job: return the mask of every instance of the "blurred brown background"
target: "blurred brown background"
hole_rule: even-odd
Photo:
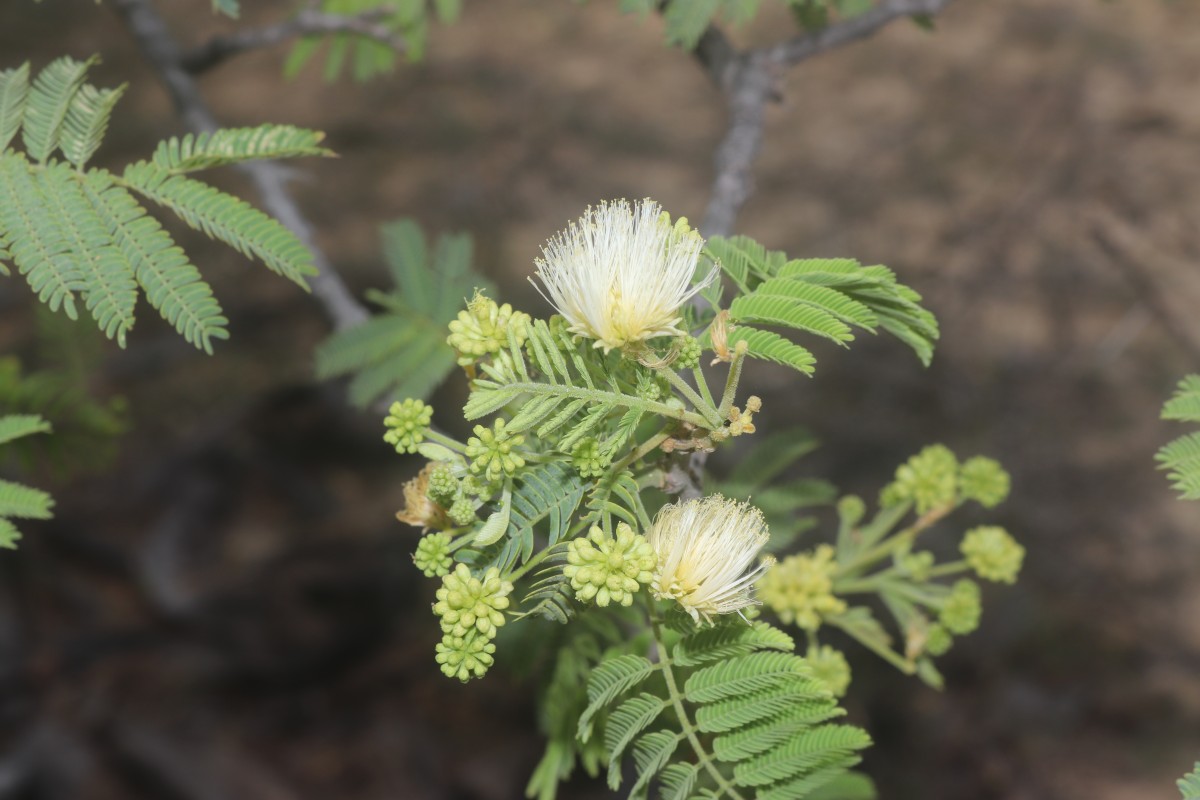
[[[788,74],[783,102],[770,108],[755,190],[738,228],[795,256],[847,256],[892,266],[940,318],[944,338],[930,370],[890,338],[857,342],[848,353],[824,347],[812,381],[760,366],[751,374],[765,400],[761,429],[803,422],[827,444],[802,470],[871,497],[898,463],[928,441],[999,458],[1014,474],[1013,496],[997,517],[1028,546],[1027,570],[1017,588],[989,588],[982,628],[945,658],[948,689],[939,694],[856,652],[851,714],[877,738],[865,764],[887,799],[1176,798],[1173,782],[1200,754],[1200,505],[1177,502],[1153,464],[1154,449],[1182,430],[1156,417],[1176,379],[1200,364],[1200,4],[1180,1],[963,0],[939,18],[933,35],[901,21],[870,41],[810,60]],[[106,346],[91,366],[94,392],[126,396],[135,423],[107,468],[66,478],[35,475],[59,500],[57,520],[31,529],[19,552],[0,557],[0,798],[306,799],[310,798],[515,799],[540,752],[528,682],[500,671],[465,688],[441,678],[433,663],[432,587],[407,560],[416,535],[391,519],[415,463],[397,459],[379,439],[378,419],[347,410],[335,388],[313,385],[310,354],[327,326],[311,297],[189,231],[179,231],[232,318],[232,339],[212,359],[193,351],[144,307],[128,350]],[[427,61],[365,85],[281,79],[282,48],[241,57],[203,77],[202,86],[223,124],[287,122],[324,129],[340,160],[295,163],[293,189],[343,276],[357,291],[384,283],[376,230],[382,221],[412,215],[430,231],[465,230],[476,235],[477,263],[516,305],[545,310],[525,278],[542,241],[599,198],[652,196],[677,215],[702,216],[725,114],[720,94],[688,55],[662,46],[660,21],[620,16],[613,2],[471,1],[458,25],[435,29]],[[131,83],[100,161],[119,167],[181,128],[160,85],[111,9],[78,0],[4,0],[0,5],[0,64],[101,53],[96,84]],[[0,351],[38,366],[31,293],[18,279],[0,282]],[[158,2],[185,43],[234,26],[211,15],[208,0]],[[771,8],[738,41],[772,42],[786,22]],[[246,25],[279,18],[287,3],[244,0]],[[463,395],[453,380],[437,399],[443,422]],[[255,200],[243,176],[226,171],[214,181]],[[593,782],[575,781],[563,798],[605,797]]]

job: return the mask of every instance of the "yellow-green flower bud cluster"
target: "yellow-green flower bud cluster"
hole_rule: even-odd
[[[635,533],[627,523],[618,523],[615,537],[606,536],[601,528],[593,526],[587,537],[576,538],[568,546],[567,563],[562,572],[569,578],[577,600],[584,602],[593,602],[602,608],[614,603],[624,606],[630,606],[634,595],[641,587],[650,583],[657,565],[657,556],[646,538]]]
[[[827,645],[820,646],[812,645],[808,650],[805,657],[812,672],[812,676],[821,683],[836,697],[844,697],[851,681],[852,675],[850,667],[844,655],[839,651]]]
[[[975,500],[985,507],[992,508],[1004,501],[1008,495],[1010,487],[1010,476],[996,460],[982,456],[975,456],[964,462],[959,473],[959,493],[964,500]]]
[[[790,556],[768,569],[757,585],[758,597],[778,615],[781,621],[794,624],[806,630],[815,631],[820,627],[823,618],[839,614],[846,610],[846,603],[832,593],[832,577],[836,569],[833,547],[821,544],[812,554],[801,554]]]
[[[699,340],[692,336],[686,335],[678,339],[678,354],[673,366],[679,369],[691,369],[699,366],[703,349]]]
[[[465,455],[471,460],[470,469],[472,473],[483,476],[488,482],[496,482],[506,475],[510,476],[526,464],[524,458],[513,450],[524,442],[524,435],[509,433],[505,428],[505,421],[499,418],[491,429],[477,424],[474,429],[475,436],[468,440]]]
[[[585,438],[576,445],[572,452],[572,464],[582,478],[593,478],[602,476],[611,462],[611,455],[602,450],[600,443],[595,438]]]
[[[661,379],[653,373],[648,371],[641,371],[638,376],[635,391],[639,398],[652,402],[660,400],[666,393]]]
[[[465,681],[473,677],[481,677],[492,664],[495,647],[491,641],[505,621],[503,611],[509,607],[509,595],[513,589],[512,583],[502,579],[497,568],[490,568],[481,578],[474,576],[466,565],[458,564],[454,571],[444,576],[442,586],[437,592],[433,611],[439,618],[444,636],[436,651],[436,659],[445,675]]]
[[[883,489],[880,500],[882,506],[891,506],[910,501],[914,504],[918,514],[923,514],[933,509],[953,504],[957,501],[958,479],[958,459],[948,448],[940,444],[926,447],[897,469],[894,481]]]
[[[452,563],[450,552],[451,537],[445,533],[440,532],[427,535],[421,538],[413,555],[414,565],[427,577],[440,577],[448,574]]]
[[[928,551],[919,551],[906,554],[898,559],[897,567],[916,582],[923,582],[927,580],[935,562],[935,557],[933,553]]]
[[[447,507],[454,502],[460,491],[460,485],[450,465],[445,463],[440,463],[433,466],[429,473],[428,493],[430,498],[443,507]]]
[[[446,342],[459,353],[458,363],[465,366],[487,355],[495,354],[508,346],[508,333],[511,328],[518,346],[523,345],[527,337],[527,327],[531,319],[529,315],[523,312],[514,311],[510,304],[499,305],[478,291],[465,310],[459,312],[457,318],[449,323],[450,334]]]
[[[1002,528],[997,526],[981,526],[968,531],[959,548],[971,567],[980,577],[992,581],[1014,584],[1024,561],[1025,549]]]
[[[949,631],[942,625],[938,624],[934,624],[929,627],[926,636],[926,640],[924,648],[925,652],[932,656],[940,656],[945,654],[950,648],[953,642],[953,638]]]
[[[415,453],[419,444],[423,441],[429,428],[433,411],[431,407],[420,400],[410,398],[400,402],[393,402],[384,421],[387,431],[383,437],[386,442],[393,445],[398,453]]]
[[[472,630],[465,636],[446,635],[441,642],[436,645],[435,659],[444,675],[466,682],[472,678],[483,677],[494,662],[495,645],[490,638],[480,633],[476,630]]]
[[[978,628],[981,615],[981,593],[978,584],[968,579],[962,579],[955,583],[949,595],[943,600],[939,615],[939,621],[949,632],[960,635],[968,634]]]

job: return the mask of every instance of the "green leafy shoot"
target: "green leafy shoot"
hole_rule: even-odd
[[[476,289],[491,290],[490,283],[471,270],[472,248],[470,237],[463,234],[443,234],[432,247],[415,221],[401,220],[382,227],[383,251],[394,285],[390,291],[372,291],[366,296],[382,310],[364,324],[332,334],[316,351],[316,374],[321,380],[351,375],[348,394],[355,405],[365,406],[384,396],[425,398],[455,367],[455,352],[446,342],[446,326]]]
[[[1178,438],[1161,448],[1156,455],[1161,470],[1166,470],[1174,488],[1184,500],[1200,500],[1200,430]],[[1161,415],[1163,419],[1185,422],[1200,423],[1200,375],[1190,375],[1182,379],[1173,395],[1165,404]]]
[[[191,344],[211,354],[214,341],[228,338],[227,321],[208,283],[167,231],[141,204],[146,199],[166,209],[190,226],[235,248],[304,288],[315,271],[308,248],[287,228],[246,202],[186,176],[187,172],[250,160],[331,154],[319,145],[321,134],[288,126],[264,126],[173,138],[159,145],[152,159],[129,165],[122,174],[87,166],[103,142],[113,110],[124,89],[98,89],[84,81],[94,59],[82,62],[64,57],[56,60],[31,79],[29,64],[0,72],[0,261],[13,264],[44,304],[76,320],[81,304],[104,333],[123,347],[134,323],[138,292]],[[14,148],[19,131],[24,153]]]
[[[462,0],[409,0],[402,2],[387,0],[320,0],[319,9],[328,14],[371,18],[373,23],[403,42],[403,54],[411,61],[419,61],[425,57],[432,20],[451,25],[461,14]],[[354,80],[361,82],[394,71],[399,53],[395,44],[358,32],[339,32],[331,34],[314,34],[300,39],[293,47],[285,63],[284,72],[288,78],[296,77],[328,43],[323,74],[326,81],[335,82],[348,68]]]
[[[0,480],[0,548],[15,549],[21,534],[13,519],[35,519],[42,520],[51,518],[54,501],[46,492],[6,480]],[[48,433],[51,429],[50,424],[36,414],[0,414],[0,447],[16,440],[39,433]]]

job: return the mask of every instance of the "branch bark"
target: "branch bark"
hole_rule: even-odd
[[[377,9],[358,15],[342,15],[325,13],[315,9],[303,9],[289,20],[259,28],[242,29],[228,35],[217,36],[181,56],[180,61],[182,68],[192,74],[202,73],[244,52],[270,47],[305,35],[348,33],[372,39],[388,46],[399,53],[407,49],[404,39],[378,21],[388,11]]]
[[[358,325],[369,317],[367,310],[350,292],[325,254],[315,246],[312,228],[287,189],[285,172],[278,165],[266,162],[255,162],[242,167],[251,177],[259,192],[265,209],[292,231],[312,252],[319,273],[310,279],[312,293],[320,303],[334,328],[340,330]],[[148,0],[114,0],[113,6],[121,16],[145,56],[166,86],[177,111],[193,132],[210,132],[219,127],[194,78],[184,67],[182,51],[169,30],[164,19]]]

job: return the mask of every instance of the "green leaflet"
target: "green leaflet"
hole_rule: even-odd
[[[0,480],[0,548],[15,549],[21,533],[11,518],[32,519],[48,519],[52,517],[53,499],[46,492],[9,481]],[[37,414],[17,414],[13,415],[0,415],[0,446],[30,435],[50,432],[50,425]]]
[[[207,283],[158,222],[128,193],[131,188],[169,209],[190,225],[266,263],[268,267],[305,287],[305,276],[314,274],[311,255],[303,244],[285,227],[243,201],[176,173],[253,159],[330,154],[317,145],[322,135],[290,126],[268,125],[172,139],[160,145],[153,161],[130,165],[122,178],[104,169],[83,170],[102,143],[114,108],[125,88],[99,89],[84,82],[93,59],[82,62],[60,57],[30,80],[29,64],[0,72],[0,258],[15,265],[42,302],[76,320],[80,300],[104,333],[123,347],[134,322],[138,290],[192,345],[211,353],[214,340],[227,338],[227,322]],[[4,149],[20,130],[26,153]],[[58,150],[66,162],[54,160]]]
[[[1166,470],[1173,488],[1180,493],[1181,500],[1200,500],[1200,430],[1178,438],[1161,448],[1156,455],[1160,470]],[[1200,422],[1200,375],[1189,375],[1181,380],[1174,394],[1165,404],[1161,415],[1163,419],[1187,422]]]
[[[1178,788],[1182,796],[1183,800],[1200,800],[1200,762],[1196,762],[1194,770],[1177,781]]]
[[[389,292],[370,292],[367,297],[380,306],[383,312],[360,325],[336,332],[318,346],[316,353],[316,372],[319,379],[352,376],[348,391],[352,402],[363,407],[385,396],[424,398],[455,368],[454,352],[446,342],[448,322],[458,313],[464,297],[470,297],[476,289],[491,291],[491,285],[471,269],[472,247],[470,238],[462,234],[443,234],[431,248],[419,226],[407,218],[382,227],[384,255],[395,285]]]

